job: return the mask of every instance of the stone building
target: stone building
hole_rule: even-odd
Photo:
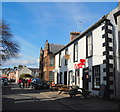
[[[64,45],[52,44],[47,41],[49,40],[46,40],[45,45],[43,50],[41,47],[40,52],[40,62],[39,66],[40,74],[41,78],[45,79],[45,80],[50,82],[50,83],[54,81],[54,75],[53,71],[55,68],[55,53],[59,51],[60,49],[64,47]]]

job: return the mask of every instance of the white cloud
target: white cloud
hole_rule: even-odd
[[[21,57],[25,57],[29,59],[36,59],[34,58],[38,57],[39,53],[39,49],[41,48],[36,47],[34,43],[29,42],[29,40],[27,40],[19,36],[14,37],[17,39],[18,42],[19,40],[20,46],[21,55],[20,53]],[[29,38],[28,37],[28,39],[29,39]]]
[[[5,67],[12,67],[20,65],[25,65],[29,67],[38,67],[39,62],[38,59],[32,60],[23,60],[13,59],[8,61],[5,62],[5,64],[4,62],[2,66]]]
[[[81,30],[83,31],[85,27],[84,27],[86,23],[86,21],[90,21],[96,19],[97,17],[98,19],[100,15],[99,14],[95,14],[91,12],[90,12],[88,7],[84,5],[84,3],[79,4],[72,2],[74,3],[69,4],[69,6],[66,5],[68,4],[62,3],[56,3],[57,6],[65,16],[67,20],[68,18],[68,20],[72,22],[69,24],[73,24],[71,25],[72,27],[70,28],[74,30],[72,31],[77,30],[77,31]],[[84,15],[83,13],[84,11]]]
[[[3,67],[12,67],[20,65],[25,65],[31,67],[38,67],[39,63],[39,59],[37,59],[39,56],[39,48],[38,48],[33,44],[35,43],[31,43],[23,38],[22,38],[18,36],[14,37],[18,40],[16,41],[19,41],[20,45],[20,52],[17,57],[18,58],[13,58],[7,61],[2,64]]]

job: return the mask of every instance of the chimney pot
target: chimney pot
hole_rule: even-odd
[[[79,34],[80,36],[80,32],[72,31],[74,32],[70,32],[70,41],[74,40]]]

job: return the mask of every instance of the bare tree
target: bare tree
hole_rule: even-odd
[[[5,24],[4,20],[3,22],[0,22],[0,60],[3,61],[5,61],[11,58],[16,57],[18,56],[19,50],[19,44],[15,41],[13,41],[13,35],[11,33],[10,28],[8,24]],[[1,62],[0,63],[1,65]]]

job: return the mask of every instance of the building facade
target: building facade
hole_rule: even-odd
[[[34,77],[39,77],[39,68],[30,68],[26,66],[20,65],[18,67],[8,68],[1,69],[2,75],[3,76],[8,78],[8,80],[14,80],[17,84],[18,78],[19,80],[20,75],[25,74],[29,74],[33,76]]]
[[[64,45],[51,44],[47,41],[49,40],[46,40],[44,50],[41,48],[40,51],[40,65],[39,63],[40,77],[42,78],[50,83],[52,83],[54,80],[54,75],[53,71],[55,68],[55,53],[59,51],[60,49],[64,47]]]
[[[120,83],[119,85],[120,76],[120,33],[119,35],[120,30],[119,26],[120,20],[120,8],[118,7],[112,11],[108,14],[104,16],[96,23],[89,28],[87,30],[80,34],[63,48],[55,54],[55,68],[54,77],[55,83],[61,83],[67,85],[77,85],[81,88],[84,88],[92,92],[91,94],[97,96],[99,95],[99,92],[101,85],[104,85],[105,87],[106,98],[111,99],[120,99],[119,97],[120,89]],[[76,34],[76,32],[71,32],[72,35]]]
[[[29,74],[34,77],[39,77],[39,68],[30,68],[26,66],[20,66],[22,67],[17,67],[15,72],[16,74],[16,84],[18,80],[20,76],[20,75],[25,74]]]

